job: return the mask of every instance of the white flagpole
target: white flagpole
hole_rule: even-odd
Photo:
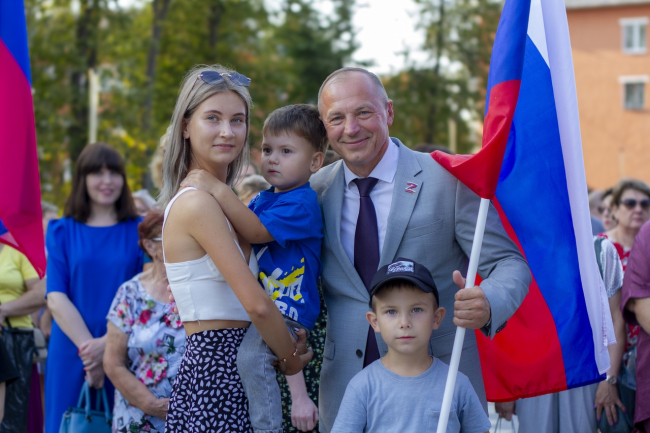
[[[458,327],[456,332],[443,399],[437,431],[437,433],[444,433],[446,432],[453,394],[462,350],[466,328]],[[490,203],[490,199],[481,198],[473,242],[471,251],[469,264],[467,272],[465,288],[471,288],[475,286],[475,281],[483,239],[486,221]]]

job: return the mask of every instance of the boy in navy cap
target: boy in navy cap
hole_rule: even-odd
[[[438,328],[445,315],[445,309],[439,306],[439,295],[429,269],[411,260],[400,258],[394,262],[379,269],[372,281],[370,292],[370,306],[372,310],[367,313],[367,319],[376,332],[380,332],[388,347],[387,355],[371,364],[355,376],[348,385],[333,428],[332,433],[370,432],[436,432],[449,367],[427,353],[431,331]],[[457,378],[446,432],[482,433],[489,431],[491,424],[478,398],[467,377],[459,372]]]

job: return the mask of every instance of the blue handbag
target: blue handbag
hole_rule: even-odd
[[[111,433],[112,415],[109,408],[106,392],[104,388],[97,390],[97,397],[96,410],[91,410],[90,389],[88,382],[85,381],[82,387],[78,402],[76,407],[69,407],[63,416],[60,426],[59,433]]]

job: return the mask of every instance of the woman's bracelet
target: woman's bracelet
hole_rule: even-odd
[[[283,358],[283,359],[278,360],[278,364],[281,364],[287,361],[287,358]],[[291,356],[294,357],[297,355],[298,351],[297,347]]]

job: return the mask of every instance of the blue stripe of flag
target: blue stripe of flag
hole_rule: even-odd
[[[0,220],[0,236],[1,236],[8,232],[7,228],[4,225],[1,219]]]
[[[32,83],[27,40],[28,41],[26,24],[25,11],[23,0],[0,0],[0,38],[9,50],[27,78],[30,84]]]

